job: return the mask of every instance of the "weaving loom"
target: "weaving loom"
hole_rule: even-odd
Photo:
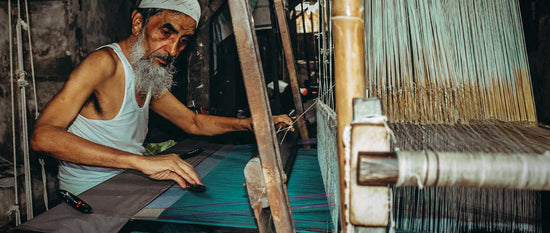
[[[386,232],[386,229],[409,232],[541,232],[541,192],[528,190],[547,190],[549,173],[547,169],[550,146],[550,130],[537,124],[518,2],[514,0],[498,1],[446,0],[384,1],[358,1],[320,2],[321,27],[320,48],[320,100],[317,105],[319,160],[330,203],[336,204],[331,210],[334,223],[341,216],[342,229],[346,231]],[[352,105],[352,98],[366,97],[378,97],[381,102],[382,114],[369,110],[367,104]],[[360,53],[347,52],[352,49],[366,52]],[[349,132],[343,129],[352,122]],[[334,39],[334,55],[330,49]],[[422,186],[457,186],[453,187],[426,187]],[[345,188],[339,189],[336,180]],[[334,175],[340,169],[340,177]],[[361,202],[357,198],[370,199]],[[401,185],[418,187],[396,187]]]
[[[190,193],[177,187],[173,187],[148,205],[133,217],[134,220],[140,220],[209,225],[214,226],[246,228],[256,229],[256,225],[253,212],[250,208],[246,190],[243,186],[244,180],[243,170],[247,162],[254,154],[256,147],[252,145],[242,145],[238,146],[226,146],[221,150],[212,155],[213,159],[206,164],[199,165],[197,169],[204,183],[208,184],[208,193]],[[288,183],[288,192],[297,232],[326,232],[330,225],[330,216],[322,183],[319,173],[319,168],[316,162],[316,149],[298,149],[293,172]]]
[[[328,214],[325,195],[316,177],[317,165],[311,162],[315,151],[306,152],[306,159],[295,159],[305,164],[299,163],[299,167],[292,173],[297,173],[296,192],[286,188],[289,175],[282,171],[289,157],[281,155],[269,105],[264,77],[259,56],[249,4],[243,0],[230,0],[230,7],[232,22],[251,113],[252,122],[257,144],[257,153],[261,166],[247,175],[262,177],[262,183],[254,188],[265,190],[257,195],[249,190],[250,200],[258,200],[267,203],[260,208],[269,207],[270,213],[263,215],[271,219],[257,223],[261,231],[271,231],[273,226],[278,232],[312,231],[329,231],[330,221]],[[137,215],[135,219],[151,219],[187,223],[192,223],[252,228],[254,226],[251,211],[246,204],[246,193],[242,187],[242,180],[229,186],[239,188],[232,190],[241,199],[232,199],[231,195],[227,195],[228,182],[231,178],[226,171],[231,170],[231,174],[242,171],[250,156],[240,157],[231,153],[216,153],[211,157],[207,158],[200,166],[199,172],[204,179],[213,182],[218,181],[219,189],[215,187],[194,199],[184,191],[172,189]],[[43,231],[86,232],[91,230],[95,232],[112,232],[120,230],[121,225],[138,210],[169,187],[166,182],[153,182],[142,174],[127,171],[81,194],[80,198],[89,200],[88,204],[96,207],[90,215],[77,215],[73,212],[67,211],[67,205],[60,205],[44,214],[22,225],[20,229]],[[303,115],[298,84],[295,75],[291,75],[291,82],[297,113],[300,114],[295,123],[303,138],[308,138],[304,120],[299,118]],[[231,210],[224,213],[215,212],[216,218],[208,218],[210,207],[221,207],[228,204]],[[196,212],[182,214],[180,208],[190,211],[189,207],[200,208]],[[278,1],[278,16],[283,15],[282,3]],[[288,59],[293,62],[292,54],[285,51]],[[286,41],[288,47],[288,32],[284,32]],[[304,183],[313,186],[304,190]],[[115,189],[119,185],[124,185],[122,190]],[[101,199],[112,199],[107,202],[103,203]],[[289,73],[295,71],[289,65]],[[210,199],[218,194],[220,198]],[[286,21],[278,24],[286,26]],[[315,174],[310,176],[301,172]],[[287,127],[287,133],[293,127]],[[187,200],[194,202],[190,206]]]
[[[194,224],[225,227],[244,228],[257,229],[253,212],[250,207],[246,190],[243,171],[246,164],[255,153],[257,148],[255,145],[223,145],[206,143],[201,141],[185,140],[168,150],[175,153],[187,151],[198,145],[206,151],[188,161],[192,164],[197,164],[196,169],[202,180],[207,186],[207,191],[203,193],[193,193],[176,186],[170,187],[172,182],[154,181],[134,172],[124,173],[79,195],[95,209],[93,214],[80,214],[63,203],[49,211],[22,225],[21,229],[45,232],[55,231],[60,232],[117,232],[130,217],[132,221],[146,221],[155,226],[154,231],[172,229],[176,231],[189,231],[189,227],[181,224]],[[294,174],[290,178],[288,184],[288,192],[297,232],[327,232],[330,228],[330,215],[318,167],[315,149],[299,149],[296,156]],[[159,222],[172,223],[171,228],[159,229]],[[122,197],[125,201],[121,202]]]

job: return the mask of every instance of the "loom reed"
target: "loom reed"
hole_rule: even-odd
[[[517,1],[482,1],[464,0],[452,1],[426,0],[404,1],[365,1],[366,74],[368,92],[382,100],[385,115],[393,122],[446,123],[467,122],[473,120],[525,121],[536,122],[536,116],[533,100],[523,35]]]
[[[385,0],[364,0],[365,58],[366,97],[377,97],[381,99],[384,113],[390,121],[390,127],[396,136],[396,149],[411,151],[483,152],[488,153],[535,153],[542,154],[550,149],[550,130],[535,126],[537,122],[518,0],[488,1],[462,0]],[[419,189],[415,187],[400,187],[393,190],[393,211],[398,229],[426,232],[541,232],[540,205],[540,193],[535,191],[454,187],[448,188],[439,187]],[[332,59],[328,52],[332,44],[330,27],[322,27],[320,50],[326,52],[321,55],[320,100],[317,104],[318,130],[320,163],[329,168],[323,175],[326,181],[332,168],[329,161],[336,148],[335,109],[332,86],[334,79],[330,70]],[[334,192],[334,182],[325,182],[328,196],[338,194]],[[325,10],[331,7],[326,1],[322,1]],[[337,204],[335,200],[328,201]]]

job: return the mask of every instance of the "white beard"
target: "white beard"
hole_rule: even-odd
[[[152,54],[145,58],[145,50],[143,46],[144,34],[142,31],[132,47],[131,56],[131,64],[134,70],[135,78],[135,88],[138,95],[146,96],[149,91],[153,98],[157,98],[171,89],[173,85],[173,76],[176,70],[173,63],[175,59],[158,54]],[[154,57],[160,57],[167,61],[167,65],[153,66]]]

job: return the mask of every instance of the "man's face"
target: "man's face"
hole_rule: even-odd
[[[144,35],[143,46],[145,50],[145,58],[152,58],[155,66],[165,66],[169,63],[174,61],[177,56],[186,48],[195,31],[195,27],[196,23],[194,19],[184,14],[166,10],[151,17],[143,30]]]
[[[179,13],[168,11],[163,11],[151,17],[148,23],[140,30],[132,47],[131,56],[131,62],[134,69],[136,90],[138,94],[144,96],[150,92],[154,98],[159,97],[171,88],[173,81],[172,77],[175,72],[175,68],[173,64],[176,58],[186,47],[195,30],[195,21],[190,17]]]

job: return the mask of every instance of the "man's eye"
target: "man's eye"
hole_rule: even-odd
[[[169,35],[172,33],[168,30],[162,30],[162,34],[165,35]]]

